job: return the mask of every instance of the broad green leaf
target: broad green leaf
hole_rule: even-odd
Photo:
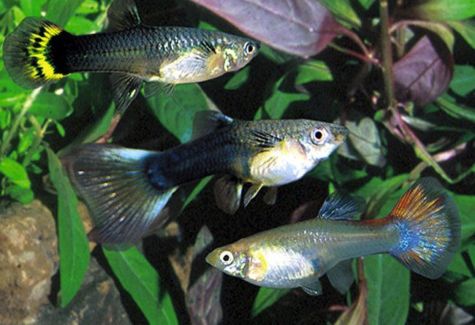
[[[79,290],[88,267],[90,258],[88,242],[84,228],[77,209],[78,202],[70,182],[57,156],[51,149],[47,148],[48,166],[51,181],[57,190],[58,200],[58,212],[57,212],[59,240],[60,268],[60,305],[64,307],[69,304]]]
[[[284,76],[277,81],[273,87],[272,94],[266,101],[263,106],[264,107],[259,108],[255,115],[254,119],[259,119],[268,117],[272,119],[278,119],[282,118],[287,109],[288,109],[289,105],[297,101],[303,101],[309,99],[309,95],[301,93],[291,93],[282,91],[280,88],[284,81],[286,76]]]
[[[150,324],[158,324],[162,325],[175,324],[179,324],[176,315],[170,296],[166,293],[162,291],[159,285],[159,276],[156,271],[139,251],[134,247],[124,250],[111,250],[103,247],[103,251],[114,273],[124,288],[138,305]]]
[[[475,278],[473,278],[463,282],[456,287],[454,291],[454,297],[453,297],[456,303],[461,305],[464,306],[471,306],[475,305]]]
[[[456,65],[455,67],[454,74],[453,78],[450,84],[450,88],[460,96],[467,96],[470,92],[475,91],[475,69],[473,66],[465,65],[464,66]]]
[[[461,221],[462,229],[462,240],[465,240],[475,235],[475,218],[473,217],[473,213],[475,206],[475,195],[461,195],[454,193],[450,193],[456,204],[458,208]]]
[[[101,30],[102,26],[100,26],[94,21],[92,21],[82,16],[73,16],[68,22],[65,28],[69,31],[74,31],[75,34],[89,34],[97,32]]]
[[[376,1],[374,0],[359,0],[359,3],[366,9],[367,9]]]
[[[19,186],[15,185],[14,185],[7,187],[6,192],[10,197],[23,204],[27,204],[34,200],[34,194],[32,190],[30,189],[23,188]]]
[[[427,21],[411,21],[411,25],[420,27],[428,30],[431,31],[440,37],[445,43],[450,51],[451,51],[452,53],[455,40],[454,36],[451,29],[444,23],[435,22]]]
[[[81,4],[85,0],[70,0],[66,1],[62,0],[49,0],[47,6],[47,12],[45,18],[61,26],[65,26],[68,21],[73,15],[75,11]]]
[[[276,302],[290,291],[287,289],[277,289],[271,288],[261,287],[258,292],[257,296],[255,297],[251,312],[253,317],[254,317],[261,313],[262,311],[271,306]]]
[[[368,117],[364,117],[357,123],[353,121],[347,121],[345,125],[349,131],[349,139],[351,144],[365,162],[369,164],[381,167],[386,163],[383,153],[383,150],[379,133],[377,126],[372,119]]]
[[[154,114],[163,126],[183,143],[189,141],[192,136],[192,131],[194,114],[198,111],[207,110],[209,106],[206,95],[197,84],[184,84],[176,86],[171,94],[160,93],[147,99],[150,106]]]
[[[63,119],[71,114],[73,110],[72,108],[63,96],[59,96],[52,93],[46,92],[41,92],[36,98],[33,103],[28,113],[33,114],[33,115],[56,120],[60,120]]]
[[[27,173],[24,167],[20,163],[10,158],[6,157],[0,160],[0,173],[6,176],[8,180],[22,188],[26,189],[30,188],[31,184]]]
[[[429,1],[425,1],[418,5],[408,8],[407,10],[411,15],[415,14],[417,18],[422,18],[427,20],[442,21],[444,22],[448,20],[462,20],[470,18],[475,15],[475,1],[465,0],[433,0]]]
[[[472,20],[468,20],[466,21],[447,21],[447,25],[448,24],[459,33],[472,48],[475,49],[475,22]]]
[[[329,68],[323,61],[310,60],[300,65],[297,68],[297,73],[295,81],[295,85],[301,85],[309,82],[318,81],[332,81],[333,77]]]
[[[451,97],[447,95],[442,95],[444,96],[439,97],[436,101],[437,106],[439,107],[449,115],[455,118],[469,121],[475,124],[475,108],[465,106],[461,104],[457,104]]]
[[[248,66],[238,72],[228,81],[224,87],[224,89],[229,90],[234,90],[239,88],[244,84],[245,84],[249,77],[250,73],[250,67]]]
[[[320,3],[328,9],[334,15],[337,20],[348,27],[361,27],[361,21],[356,13],[353,9],[351,5],[351,1],[347,0],[340,0],[336,1],[332,0],[320,0]]]
[[[20,5],[22,9],[26,16],[40,16],[42,7],[46,2],[46,0],[20,0]]]

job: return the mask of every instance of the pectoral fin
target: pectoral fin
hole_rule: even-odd
[[[133,75],[115,73],[110,76],[116,107],[116,111],[122,115],[128,107],[136,97],[140,90],[143,80]]]
[[[227,175],[220,178],[215,182],[214,187],[214,194],[216,202],[218,208],[225,212],[229,214],[234,214],[238,209],[240,205],[242,193],[242,189],[243,185],[241,181],[234,177],[229,175]]]
[[[245,208],[255,196],[256,196],[263,186],[262,184],[253,184],[248,190],[245,195],[244,199],[244,203],[243,204]]]
[[[319,280],[315,280],[317,281],[308,284],[304,286],[302,286],[302,288],[307,294],[316,296],[317,295],[321,295],[323,292],[321,284]]]
[[[277,202],[278,187],[269,187],[266,192],[263,199],[266,204],[269,205],[273,205]]]
[[[346,293],[350,287],[354,280],[352,269],[352,259],[346,260],[339,263],[326,273],[333,287],[339,291],[342,294]]]
[[[160,93],[163,93],[167,95],[171,95],[172,94],[174,89],[174,85],[173,84],[169,84],[158,82],[146,82],[144,85],[144,97],[148,98],[156,95]]]

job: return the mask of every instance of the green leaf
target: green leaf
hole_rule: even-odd
[[[339,1],[331,0],[320,0],[320,3],[324,6],[334,15],[337,20],[348,27],[361,27],[361,21],[356,13],[353,9],[349,0],[337,0]]]
[[[420,27],[428,30],[434,33],[440,37],[445,43],[450,51],[451,51],[452,53],[455,40],[452,30],[444,23],[423,21],[411,21],[411,25]]]
[[[56,95],[52,93],[45,92],[41,92],[36,98],[32,104],[29,113],[33,115],[56,120],[61,120],[68,116],[72,113],[73,109],[65,99],[64,97]]]
[[[40,16],[42,7],[46,2],[46,0],[20,0],[20,5],[22,9],[26,16]]]
[[[364,161],[369,164],[381,167],[386,163],[386,161],[383,155],[381,140],[377,126],[372,119],[368,117],[365,117],[357,122],[351,121],[347,121],[345,125],[349,131],[349,141]]]
[[[61,26],[65,26],[68,21],[73,15],[75,11],[81,4],[85,0],[70,0],[66,1],[62,0],[49,0],[47,6],[47,13],[45,18]]]
[[[464,306],[471,306],[475,305],[475,278],[473,278],[463,282],[456,287],[454,291],[454,297],[453,297],[456,303],[461,305]]]
[[[475,234],[475,218],[473,218],[473,212],[475,205],[475,195],[460,195],[452,192],[450,193],[454,200],[459,210],[459,214],[461,219],[462,231],[462,240],[466,240]]]
[[[408,8],[406,12],[417,15],[415,16],[421,18],[428,20],[440,21],[444,22],[448,20],[462,20],[470,18],[475,15],[475,1],[459,0],[432,0],[423,2],[421,4]]]
[[[177,86],[171,94],[160,93],[159,95],[148,98],[148,102],[154,114],[163,126],[183,143],[191,140],[194,115],[196,112],[208,109],[209,103],[206,96],[200,87],[196,84],[184,84]]]
[[[272,94],[266,101],[263,106],[264,107],[259,108],[255,115],[254,119],[260,119],[268,117],[272,119],[281,119],[288,108],[291,104],[297,101],[303,101],[309,99],[309,95],[301,93],[290,93],[282,91],[280,88],[284,81],[286,76],[284,76],[275,83],[273,87]]]
[[[245,84],[249,77],[250,73],[250,67],[248,66],[238,72],[228,81],[224,87],[224,89],[229,90],[234,90],[239,88],[244,84]]]
[[[295,81],[295,85],[300,85],[311,82],[318,81],[332,81],[333,77],[329,68],[323,61],[311,60],[304,62],[304,64],[300,64],[297,68],[297,73]]]
[[[6,188],[6,194],[10,196],[12,198],[23,204],[27,204],[34,200],[34,194],[32,190],[30,189],[23,188],[19,186],[15,185],[13,185]]]
[[[463,66],[459,65],[456,65],[454,71],[454,75],[452,80],[450,84],[450,88],[460,96],[467,96],[470,92],[475,91],[475,67],[467,65]]]
[[[114,273],[124,288],[131,296],[137,304],[147,319],[150,324],[158,324],[162,325],[169,324],[179,324],[176,315],[170,296],[162,291],[159,285],[159,276],[156,271],[139,251],[134,247],[121,251],[107,249],[103,247],[103,251]]]
[[[475,109],[470,107],[465,106],[461,104],[457,104],[451,97],[446,94],[436,99],[436,105],[439,107],[449,115],[455,118],[469,121],[475,124]]]
[[[359,2],[365,9],[369,9],[371,6],[375,1],[376,0],[359,0]]]
[[[10,158],[6,157],[0,160],[0,173],[6,176],[8,180],[24,189],[29,189],[31,185],[28,175],[24,167],[16,161]]]
[[[289,289],[278,289],[262,287],[259,290],[252,307],[252,316],[255,317],[267,308],[271,306],[290,291]]]
[[[63,168],[59,159],[51,149],[47,148],[48,166],[51,180],[57,191],[58,199],[58,223],[59,243],[60,265],[60,305],[64,307],[69,304],[79,290],[88,267],[90,258],[88,242],[84,228],[77,209],[78,201],[68,178]]]
[[[468,21],[447,21],[446,23],[448,24],[459,33],[472,48],[475,49],[475,23],[472,19]]]
[[[11,121],[11,115],[12,115],[10,110],[0,107],[0,129],[4,129],[10,125]]]
[[[75,34],[88,34],[97,32],[101,30],[101,26],[100,26],[94,21],[92,21],[82,16],[73,16],[68,22],[65,28],[66,30],[70,31],[74,31]]]

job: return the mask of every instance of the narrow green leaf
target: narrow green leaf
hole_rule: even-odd
[[[320,0],[320,3],[328,9],[334,15],[337,20],[348,27],[361,27],[361,21],[356,13],[353,9],[349,0],[340,0],[336,1],[332,0]]]
[[[359,0],[359,2],[365,9],[369,9],[371,6],[375,1],[376,0]]]
[[[24,167],[19,163],[11,158],[5,157],[0,162],[0,173],[6,176],[8,180],[22,188],[26,189],[30,188],[31,184],[27,173]]]
[[[448,24],[460,34],[471,47],[475,49],[475,22],[472,20],[468,20],[466,21],[447,21],[447,25]]]
[[[434,33],[440,37],[445,43],[452,53],[455,40],[452,30],[445,23],[426,21],[411,21],[411,25],[420,27],[428,30]]]
[[[454,75],[452,80],[450,84],[450,88],[455,92],[461,96],[467,96],[470,92],[475,91],[475,67],[467,65],[464,66],[456,65],[454,71]]]
[[[47,6],[47,13],[45,18],[61,26],[65,26],[69,19],[71,18],[75,11],[81,4],[85,0],[71,0],[67,1],[61,0],[49,0]]]
[[[250,73],[250,67],[248,66],[238,72],[228,81],[224,87],[224,89],[229,90],[234,90],[239,88],[244,84],[245,84],[249,77]]]
[[[58,223],[59,243],[60,265],[60,305],[64,307],[69,304],[76,294],[82,284],[84,276],[88,268],[90,256],[88,242],[84,228],[77,209],[77,199],[69,180],[63,168],[59,159],[51,149],[47,148],[48,166],[51,180],[57,191],[58,199]]]
[[[199,111],[208,109],[209,104],[206,96],[200,87],[196,84],[184,84],[176,86],[171,94],[160,93],[156,96],[149,97],[148,102],[154,114],[163,126],[183,143],[190,141],[192,134],[193,122],[194,114]]]
[[[297,68],[297,73],[295,81],[295,85],[300,85],[311,82],[316,81],[332,81],[333,77],[329,68],[323,61],[311,60],[299,65]]]
[[[171,324],[179,324],[176,315],[170,296],[162,291],[159,285],[159,276],[156,271],[139,251],[134,247],[121,251],[107,249],[103,247],[103,251],[114,273],[126,291],[130,294],[145,316],[150,324],[158,324],[162,325]]]
[[[426,20],[442,21],[444,22],[448,20],[462,20],[470,18],[475,15],[475,2],[468,0],[433,0],[429,1],[425,1],[418,5],[408,8],[407,12],[419,18],[422,18]]]
[[[447,95],[442,95],[444,96],[439,97],[436,101],[437,106],[439,107],[449,115],[455,118],[469,121],[475,124],[475,109],[470,107],[465,106],[461,104],[457,104],[451,97]]]
[[[475,305],[475,278],[472,278],[459,284],[454,291],[454,299],[456,303],[461,305],[464,306],[471,306]]]
[[[208,176],[199,181],[199,182],[194,188],[192,191],[187,197],[183,205],[182,210],[184,210],[197,196],[206,186],[211,180],[214,177],[212,176]]]
[[[52,93],[45,92],[41,92],[36,98],[32,104],[29,113],[33,115],[56,120],[61,120],[68,116],[72,113],[73,109],[65,99],[64,97],[56,95]]]
[[[252,311],[252,316],[255,317],[267,308],[271,306],[291,290],[285,289],[278,289],[261,287],[258,292],[253,304]]]

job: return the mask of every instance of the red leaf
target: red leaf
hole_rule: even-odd
[[[315,0],[191,0],[194,2],[207,8],[228,21],[247,34],[279,50],[304,57],[308,57],[316,54],[323,50],[334,37],[341,33],[343,27],[336,22],[328,10]]]
[[[443,43],[439,43],[435,44],[430,38],[424,35],[404,57],[394,64],[393,68],[395,89],[396,98],[400,101],[413,101],[416,105],[423,106],[431,102],[446,91],[453,75],[453,58],[449,51]]]

